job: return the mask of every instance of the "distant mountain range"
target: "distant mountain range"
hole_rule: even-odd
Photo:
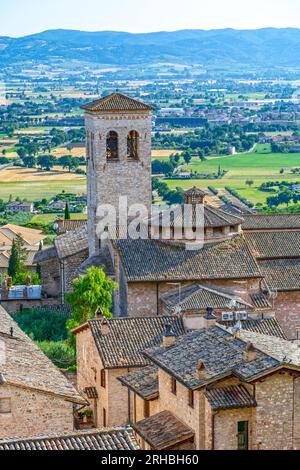
[[[47,63],[59,60],[63,61],[76,60],[101,64],[119,65],[144,64],[148,65],[159,62],[229,66],[237,64],[261,67],[300,67],[300,29],[279,29],[267,28],[258,30],[236,30],[230,29],[205,31],[201,30],[184,30],[173,32],[160,32],[144,34],[135,34],[109,31],[99,32],[86,32],[71,30],[51,30],[36,34],[19,38],[0,37],[0,63],[5,64],[23,63],[29,61]]]

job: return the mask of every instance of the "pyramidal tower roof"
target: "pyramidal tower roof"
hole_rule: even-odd
[[[82,109],[92,112],[102,112],[139,111],[150,111],[154,108],[146,104],[130,97],[124,95],[120,93],[113,93],[113,94],[86,104],[82,106]]]

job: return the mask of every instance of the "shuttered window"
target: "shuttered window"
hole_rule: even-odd
[[[11,413],[11,398],[0,398],[0,414],[7,414]]]

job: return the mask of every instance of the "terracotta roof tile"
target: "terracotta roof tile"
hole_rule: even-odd
[[[177,444],[194,438],[194,431],[177,418],[169,411],[165,411],[158,414],[137,423],[133,426],[137,433],[150,445],[152,449],[159,450],[167,449]]]
[[[79,229],[82,227],[87,225],[87,219],[80,219],[76,220],[59,220],[58,225],[60,226],[59,227],[56,234],[61,235],[71,231]]]
[[[277,230],[300,229],[300,214],[256,214],[248,215],[244,214],[243,216],[244,220],[243,227],[244,230],[270,230],[268,229]]]
[[[259,260],[258,263],[261,271],[269,287],[281,291],[287,291],[300,290],[300,259],[278,259],[276,260]]]
[[[278,337],[282,339],[286,339],[285,334],[281,326],[276,318],[266,318],[264,319],[249,319],[242,322],[242,329],[246,331],[250,331],[270,336]],[[236,320],[232,322],[218,322],[226,328],[230,328],[235,326]]]
[[[132,428],[123,428],[96,430],[83,432],[77,432],[60,435],[56,435],[33,437],[28,439],[8,440],[4,440],[0,441],[0,450],[8,451],[39,450],[62,451],[87,450],[92,451],[132,450],[139,450],[140,448]]]
[[[89,326],[105,368],[140,367],[150,364],[142,354],[143,350],[158,344],[162,343],[162,335],[165,330],[166,323],[171,323],[174,333],[178,336],[184,334],[184,329],[182,320],[175,317],[151,317],[147,318],[118,318],[108,320],[108,331],[103,332],[102,327],[102,321],[97,319],[89,322]]]
[[[4,382],[41,391],[64,397],[69,401],[85,405],[86,401],[73,386],[34,343],[19,327],[5,310],[0,305],[0,336],[1,342],[5,344],[6,360],[5,364],[0,364],[0,374]],[[13,336],[11,336],[11,328],[13,328]]]
[[[82,105],[82,109],[93,112],[107,112],[130,111],[151,111],[153,108],[150,106],[137,100],[119,93],[114,93],[106,97],[96,100],[83,106]]]
[[[210,389],[205,392],[205,395],[214,411],[220,410],[231,409],[247,408],[256,407],[257,405],[255,398],[251,395],[245,387],[241,385],[231,386],[223,388],[218,388]]]
[[[180,306],[182,312],[201,310],[211,307],[215,309],[228,309],[231,301],[235,300],[237,308],[246,310],[253,309],[253,306],[238,298],[234,294],[230,294],[212,287],[196,284],[182,288],[179,301],[179,294],[178,290],[174,293],[163,296],[161,299],[170,311],[173,311]]]
[[[262,232],[253,232],[245,233],[245,238],[254,256],[258,259],[290,258],[300,258],[300,231],[267,232],[260,231]]]
[[[236,374],[244,380],[250,380],[257,376],[264,374],[276,367],[280,365],[279,361],[261,351],[257,351],[257,359],[251,362],[245,361],[244,357],[245,341],[233,337],[232,334],[217,326],[212,328],[202,329],[188,334],[179,338],[175,344],[166,349],[161,347],[157,347],[144,351],[144,355],[149,359],[157,366],[165,370],[188,388],[195,389],[216,381],[220,378]],[[199,361],[205,363],[206,368],[204,373],[199,373],[198,367]],[[278,339],[270,336],[270,341]]]
[[[232,240],[212,245],[206,245],[200,250],[193,251],[187,250],[182,246],[175,245],[166,242],[151,240],[121,240],[114,242],[119,250],[125,273],[129,281],[156,281],[177,280],[194,281],[220,279],[234,279],[262,277],[257,264],[250,251],[250,250],[243,237],[237,237]]]
[[[148,366],[135,371],[130,373],[125,376],[119,377],[119,379],[123,385],[127,386],[131,390],[145,400],[151,400],[158,397],[159,392],[158,375],[158,369],[152,366]]]
[[[298,344],[292,342],[281,338],[272,337],[267,335],[263,335],[252,331],[247,331],[243,330],[241,334],[244,340],[248,342],[252,342],[258,348],[274,358],[284,364],[288,364],[293,365],[300,367],[300,349]]]
[[[87,227],[83,225],[80,229],[71,231],[63,235],[58,236],[55,240],[55,245],[57,253],[59,259],[63,259],[88,249],[88,238]]]

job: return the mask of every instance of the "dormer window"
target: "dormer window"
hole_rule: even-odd
[[[118,136],[117,132],[114,131],[110,131],[107,136],[106,143],[106,149],[107,161],[115,161],[119,159],[119,153]]]
[[[129,132],[127,139],[127,158],[131,160],[139,160],[139,136],[138,132],[133,130]]]

